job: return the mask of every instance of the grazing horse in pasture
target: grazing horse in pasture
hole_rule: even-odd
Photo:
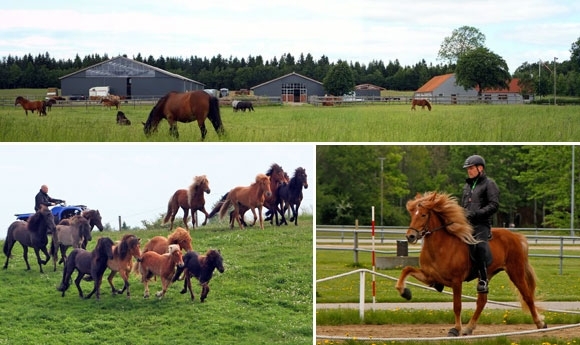
[[[251,210],[254,218],[252,225],[256,223],[258,217],[254,208],[258,208],[258,212],[260,223],[260,228],[264,230],[262,210],[264,205],[265,199],[272,196],[270,184],[270,178],[264,174],[258,174],[255,179],[255,182],[248,186],[238,186],[229,191],[226,198],[219,211],[220,218],[223,218],[227,212],[230,206],[234,207],[233,215],[230,221],[230,228],[233,228],[235,219],[239,223],[240,229],[244,228],[240,219],[243,214],[239,212],[242,205]]]
[[[200,255],[196,252],[192,251],[188,251],[183,257],[184,267],[178,267],[172,281],[174,282],[179,279],[182,272],[185,272],[184,286],[180,293],[185,294],[189,289],[191,300],[194,301],[194,295],[191,284],[191,276],[197,279],[202,287],[202,290],[200,300],[202,304],[209,293],[210,289],[208,284],[212,277],[215,269],[222,273],[224,272],[223,259],[220,252],[216,250],[208,250],[204,255]]]
[[[58,263],[66,262],[66,252],[69,247],[86,249],[86,243],[92,239],[91,232],[91,228],[88,220],[81,215],[77,215],[65,220],[69,225],[60,224],[56,226],[55,232],[53,230],[50,251],[51,255],[53,259],[54,271],[56,270],[59,248],[61,255],[61,259]]]
[[[175,218],[176,215],[180,207],[184,213],[183,220],[185,229],[189,231],[188,224],[188,216],[190,209],[192,216],[192,222],[194,229],[196,224],[195,217],[195,212],[200,211],[205,215],[205,219],[202,225],[206,225],[208,217],[209,216],[205,208],[205,202],[204,193],[210,194],[211,190],[209,186],[209,182],[206,176],[207,175],[195,176],[193,182],[188,189],[179,189],[173,194],[168,203],[168,209],[163,221],[163,225],[170,221],[170,231],[172,230]]]
[[[96,299],[100,300],[100,287],[103,275],[107,267],[107,260],[112,259],[113,255],[112,247],[114,243],[109,237],[103,237],[98,239],[96,247],[90,252],[81,248],[77,248],[72,251],[67,260],[63,272],[63,277],[60,286],[56,289],[62,292],[62,297],[64,297],[65,293],[69,287],[72,274],[76,269],[78,272],[75,283],[81,298],[89,299],[92,295],[96,293]],[[84,296],[81,288],[80,283],[84,275],[90,275],[94,283],[93,289],[88,295]]]
[[[419,107],[420,105],[423,111],[426,106],[430,112],[431,110],[431,105],[429,101],[425,99],[413,99],[412,101],[412,105],[411,110],[417,110],[414,108],[418,105]]]
[[[122,111],[118,111],[116,117],[116,123],[119,125],[131,125],[131,122]]]
[[[46,110],[46,106],[44,101],[30,101],[25,98],[21,96],[18,96],[15,100],[15,106],[19,104],[20,104],[25,111],[25,114],[28,115],[28,110],[30,110],[33,114],[35,110],[38,111],[39,116],[45,115],[46,116],[47,115]]]
[[[107,266],[111,271],[107,279],[112,290],[113,295],[116,294],[123,294],[126,289],[127,292],[127,298],[130,298],[129,279],[129,275],[131,271],[132,263],[132,258],[134,258],[138,261],[141,257],[140,240],[137,236],[130,234],[124,235],[119,243],[114,245],[112,251],[114,256],[107,261]],[[118,271],[125,284],[122,289],[116,289],[113,283],[113,279]]]
[[[145,285],[144,298],[148,298],[150,296],[148,282],[154,276],[160,276],[162,283],[162,290],[156,293],[156,297],[163,297],[171,283],[175,273],[175,267],[182,267],[184,263],[183,260],[183,256],[179,245],[171,244],[169,247],[168,253],[163,254],[159,254],[153,251],[149,251],[142,254],[141,260],[138,261],[137,265],[137,269],[141,277],[141,282]]]
[[[106,98],[102,98],[100,102],[103,106],[109,108],[107,109],[111,109],[114,106],[117,111],[119,108],[120,102],[118,99]]]

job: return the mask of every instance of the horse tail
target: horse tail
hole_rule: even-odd
[[[224,129],[223,124],[221,118],[220,111],[219,102],[218,98],[213,96],[209,96],[209,106],[208,117],[212,123],[212,124],[218,135],[220,135],[224,134]]]
[[[6,257],[9,257],[11,253],[11,250],[14,245],[15,241],[14,236],[14,229],[17,227],[15,226],[19,223],[14,222],[9,226],[3,247],[3,251]]]
[[[221,206],[219,213],[220,219],[223,219],[229,208],[232,203],[228,194],[228,196]]]
[[[166,214],[163,220],[162,224],[166,224],[169,220],[174,209],[173,204],[174,206],[174,199],[176,198],[176,194],[174,194],[170,199],[168,203],[167,213]]]
[[[214,207],[210,213],[209,212],[208,218],[212,218],[214,216],[220,211],[221,207],[229,194],[229,192],[225,194],[224,194],[220,200]]]
[[[168,94],[159,99],[159,100],[156,104],[152,109],[147,120],[144,124],[144,134],[148,135],[157,130],[157,127],[161,119],[165,118],[164,109],[167,101],[172,93],[168,93]]]

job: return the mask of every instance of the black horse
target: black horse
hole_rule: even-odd
[[[78,274],[75,280],[75,284],[81,298],[89,299],[92,295],[96,293],[96,300],[100,299],[100,287],[104,273],[107,267],[107,261],[113,258],[113,252],[112,248],[114,243],[109,237],[101,237],[97,242],[95,249],[90,252],[81,248],[77,248],[72,251],[68,257],[64,268],[62,281],[57,290],[62,292],[62,297],[64,297],[66,291],[69,287],[72,274],[77,269]],[[80,284],[82,279],[85,274],[90,275],[94,283],[93,289],[88,295],[84,296]]]
[[[56,226],[54,222],[54,217],[50,209],[46,206],[42,206],[36,213],[29,217],[28,221],[15,221],[9,226],[3,248],[4,253],[6,256],[6,261],[3,268],[7,269],[13,246],[16,242],[20,242],[23,248],[23,258],[29,271],[30,267],[28,260],[28,246],[34,249],[40,269],[40,272],[44,274],[42,265],[44,265],[51,259],[47,249],[48,239],[47,233],[54,233]],[[45,254],[46,260],[40,259],[40,250]]]
[[[294,224],[297,225],[298,212],[303,196],[302,188],[308,189],[307,175],[305,169],[301,167],[295,169],[294,176],[290,179],[289,183],[279,186],[277,193],[278,200],[278,204],[280,207],[279,211],[282,215],[281,224],[287,224],[285,217],[286,211],[289,207],[292,212],[292,216],[290,218],[290,222],[294,221]]]
[[[184,286],[180,293],[184,294],[189,290],[192,302],[194,299],[194,294],[191,285],[191,278],[192,276],[197,279],[202,287],[202,290],[200,300],[203,303],[207,296],[210,290],[208,285],[216,268],[220,273],[224,273],[223,259],[219,251],[215,250],[208,250],[205,255],[200,255],[194,251],[188,251],[183,257],[184,267],[178,267],[172,280],[174,283],[181,275],[185,271]]]
[[[236,110],[240,110],[244,112],[247,110],[250,111],[255,111],[254,109],[251,101],[239,101],[236,106]]]

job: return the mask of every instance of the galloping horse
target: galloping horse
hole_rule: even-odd
[[[76,215],[66,220],[69,225],[65,225],[61,224],[57,225],[54,232],[53,230],[50,251],[51,255],[53,259],[54,271],[56,270],[59,248],[61,255],[61,259],[59,263],[66,262],[66,252],[69,247],[86,249],[86,243],[92,239],[89,221],[81,215]]]
[[[170,245],[175,244],[179,245],[180,249],[184,250],[189,251],[193,250],[192,243],[192,239],[188,231],[180,227],[179,227],[166,238],[163,236],[155,236],[148,241],[145,245],[143,249],[143,253],[150,251],[154,251],[160,254],[167,253]]]
[[[20,242],[23,248],[23,258],[29,271],[30,267],[28,260],[28,246],[34,249],[40,269],[40,273],[44,273],[42,266],[46,264],[51,259],[47,249],[48,239],[47,233],[55,231],[56,226],[54,222],[54,217],[50,209],[42,204],[42,207],[25,222],[18,220],[12,223],[8,228],[3,248],[3,251],[6,256],[6,261],[3,268],[7,269],[13,246],[16,242]],[[42,251],[46,257],[46,261],[40,258],[40,251]]]
[[[210,95],[204,91],[193,91],[183,93],[171,92],[160,99],[151,111],[147,120],[144,124],[144,133],[148,135],[157,130],[158,125],[162,119],[166,119],[169,123],[171,135],[178,139],[179,135],[176,123],[181,122],[188,123],[197,120],[201,133],[201,139],[204,140],[207,133],[205,122],[206,117],[209,118],[218,135],[222,135],[224,131],[220,113],[219,100],[215,97]]]
[[[136,260],[140,260],[141,256],[140,244],[140,240],[137,236],[130,234],[125,234],[119,243],[114,245],[112,249],[113,257],[107,260],[107,266],[111,271],[107,279],[112,290],[112,294],[123,294],[126,289],[127,292],[127,298],[130,298],[129,280],[129,276],[131,269],[133,256]],[[113,279],[118,271],[124,282],[123,288],[119,290],[114,287]]]
[[[98,238],[96,247],[90,252],[81,248],[77,248],[72,251],[67,260],[63,272],[63,277],[60,286],[56,289],[62,292],[62,297],[64,297],[65,293],[69,287],[72,274],[76,269],[78,272],[75,283],[81,298],[89,299],[96,292],[96,299],[100,300],[100,288],[104,272],[107,267],[107,261],[113,257],[112,247],[115,243],[108,237]],[[80,284],[82,279],[85,274],[90,275],[94,283],[93,289],[88,295],[84,296]]]
[[[99,210],[87,209],[82,212],[81,215],[89,221],[90,228],[91,232],[92,230],[95,226],[99,229],[98,230],[102,232],[104,228],[102,224],[102,218],[100,214]],[[68,219],[64,219],[59,222],[59,225],[70,225],[70,223]],[[83,242],[82,248],[86,248],[87,242],[86,238]]]
[[[169,252],[164,254],[159,254],[153,251],[149,251],[142,254],[141,260],[138,261],[137,265],[137,269],[141,276],[141,281],[145,287],[144,298],[149,298],[149,290],[148,283],[151,277],[160,275],[162,283],[162,290],[156,293],[156,297],[163,297],[171,283],[175,273],[175,266],[182,267],[184,263],[182,253],[178,245],[173,244],[169,246]]]
[[[301,167],[296,168],[293,176],[290,180],[288,184],[284,184],[279,187],[277,193],[278,193],[277,204],[281,206],[280,208],[282,217],[281,223],[287,224],[285,217],[286,209],[290,208],[292,214],[290,221],[297,225],[298,211],[303,198],[303,194],[302,189],[308,189],[307,175],[305,169]]]
[[[208,284],[212,277],[215,269],[222,273],[224,272],[223,259],[220,252],[216,250],[208,250],[205,255],[200,255],[196,252],[192,251],[188,251],[183,257],[184,267],[178,267],[172,281],[174,282],[180,277],[181,273],[185,271],[184,287],[180,293],[184,294],[189,290],[192,302],[194,299],[194,294],[191,285],[191,276],[197,279],[202,287],[202,290],[200,300],[202,304],[209,293],[210,289]]]
[[[184,213],[183,220],[185,228],[189,231],[188,224],[188,214],[191,209],[193,227],[195,228],[195,212],[199,210],[205,215],[205,219],[202,225],[206,225],[208,217],[208,214],[205,208],[205,204],[204,193],[210,194],[209,182],[206,176],[207,175],[195,176],[193,182],[188,189],[180,189],[175,192],[168,203],[168,208],[162,224],[166,224],[170,220],[170,231],[172,230],[175,217],[180,207]]]
[[[255,179],[255,182],[248,186],[238,186],[229,191],[225,200],[219,211],[220,218],[224,217],[230,206],[234,207],[233,215],[230,221],[230,228],[233,228],[234,224],[234,219],[238,222],[240,229],[244,228],[240,220],[243,215],[240,211],[240,206],[242,205],[250,209],[253,213],[254,219],[252,226],[256,223],[257,216],[254,208],[258,208],[258,211],[260,223],[260,228],[264,230],[262,210],[266,197],[271,197],[270,178],[264,174],[258,174]]]
[[[405,281],[409,275],[430,286],[434,287],[441,292],[444,286],[451,287],[453,292],[453,308],[455,316],[455,326],[449,330],[448,336],[471,335],[481,313],[487,302],[487,293],[478,293],[476,309],[467,326],[462,330],[461,315],[462,282],[474,280],[478,275],[470,256],[470,246],[478,242],[472,235],[473,230],[466,218],[464,209],[458,204],[456,199],[447,194],[428,192],[423,195],[417,194],[416,198],[407,202],[406,206],[412,218],[406,236],[410,243],[415,243],[420,239],[424,239],[419,260],[420,268],[408,266],[403,269],[395,287],[401,296],[410,301],[412,292],[405,286]],[[491,249],[492,259],[487,268],[490,280],[499,272],[505,270],[511,281],[519,291],[522,303],[530,312],[537,328],[546,328],[547,326],[535,305],[536,275],[528,260],[528,245],[524,236],[505,229],[492,229],[492,238],[489,243]]]
[[[431,110],[431,105],[429,101],[425,99],[413,99],[412,101],[412,105],[411,110],[416,110],[415,107],[416,105],[421,106],[421,107],[424,111],[425,106],[427,107],[430,112]]]
[[[15,106],[19,104],[20,104],[25,111],[25,114],[28,115],[28,110],[30,110],[33,114],[35,110],[38,111],[39,116],[43,115],[47,115],[46,110],[46,106],[44,102],[45,101],[30,101],[25,98],[21,96],[18,96],[15,100]]]

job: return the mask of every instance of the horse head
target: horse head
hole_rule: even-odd
[[[181,268],[184,266],[183,257],[180,246],[176,244],[170,244],[168,250],[173,262],[177,265],[177,267]]]
[[[272,194],[270,184],[270,179],[267,175],[263,174],[258,174],[255,179],[256,185],[257,183],[259,187],[261,192],[268,198],[272,196]]]
[[[100,214],[99,210],[85,210],[87,211],[83,211],[82,215],[89,220],[91,229],[95,226],[100,230],[98,231],[103,231],[104,228],[102,224],[102,218]]]
[[[220,252],[216,250],[209,250],[206,254],[207,259],[210,264],[210,267],[217,268],[220,273],[223,273],[225,270],[223,266],[223,259]]]
[[[109,260],[113,259],[113,250],[114,242],[108,237],[101,237],[97,242],[97,244],[93,252],[94,254],[92,255],[96,255],[100,258],[105,258],[106,256],[107,260]]]
[[[301,167],[300,167],[295,170],[294,177],[298,179],[300,182],[303,188],[307,189],[308,188],[307,175],[305,169]]]

